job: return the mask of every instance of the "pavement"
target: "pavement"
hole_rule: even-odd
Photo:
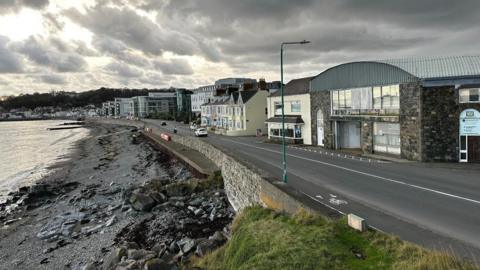
[[[480,165],[474,164],[397,162],[379,161],[367,158],[353,158],[347,155],[330,151],[310,151],[300,148],[290,147],[287,151],[288,185],[310,197],[312,201],[329,207],[343,214],[353,213],[366,219],[369,225],[377,230],[396,235],[405,240],[431,248],[454,253],[459,256],[480,259]],[[211,134],[201,139],[226,150],[232,155],[247,160],[280,180],[282,176],[281,149],[279,144],[264,143],[265,138],[247,137],[228,137]],[[185,125],[169,121],[163,128],[158,120],[144,120],[149,123],[170,132],[176,127],[179,135],[194,136],[193,132]]]
[[[155,142],[159,147],[163,148],[168,152],[170,152],[176,156],[181,160],[187,164],[184,164],[192,168],[197,172],[199,177],[206,177],[212,175],[217,171],[219,171],[219,169],[211,160],[207,159],[204,155],[197,151],[186,147],[178,143],[171,141],[166,141],[156,134],[145,132],[143,135]]]

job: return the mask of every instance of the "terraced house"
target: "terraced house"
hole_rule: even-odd
[[[334,149],[359,149],[365,154],[373,154],[390,155],[410,160],[427,161],[445,161],[480,162],[480,56],[465,56],[463,57],[444,57],[375,61],[367,61],[347,63],[330,68],[312,79],[310,85],[312,128],[312,140],[314,144]]]
[[[310,84],[310,80],[314,77],[306,77],[308,78],[295,79],[286,84],[284,88],[285,112],[285,137],[287,143],[312,145],[311,135],[310,92],[309,94]],[[272,141],[280,141],[282,137],[282,117],[281,94],[279,90],[268,97],[268,118],[266,122],[268,126],[268,138]]]

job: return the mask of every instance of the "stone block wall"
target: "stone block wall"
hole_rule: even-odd
[[[313,91],[310,93],[311,105],[311,121],[312,145],[318,145],[317,130],[317,114],[318,110],[322,110],[324,118],[324,147],[328,149],[334,149],[334,141],[333,126],[332,122],[330,118],[331,108],[331,100],[329,91]]]
[[[454,86],[445,86],[441,87],[434,87],[424,88],[422,92],[422,125],[421,129],[423,133],[422,140],[423,147],[422,156],[422,161],[458,161],[459,129],[459,120],[460,108],[458,102],[458,92]]]
[[[421,114],[422,110],[421,105],[421,98],[422,88],[420,83],[412,83],[408,84],[404,84],[400,85],[400,128],[401,150],[401,158],[420,161],[422,158],[421,152],[422,148]]]
[[[373,122],[371,121],[364,121],[362,122],[361,123],[361,148],[363,153],[366,154],[372,154],[373,152]]]

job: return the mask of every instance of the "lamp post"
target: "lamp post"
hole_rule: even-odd
[[[295,42],[281,42],[280,60],[281,82],[281,95],[282,117],[282,154],[283,176],[283,183],[287,183],[288,179],[287,174],[286,153],[285,131],[285,116],[284,95],[283,70],[283,56],[284,46],[287,45],[294,45],[298,44],[302,45],[310,43],[310,41],[304,40],[303,41]]]

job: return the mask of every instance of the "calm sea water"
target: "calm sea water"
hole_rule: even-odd
[[[49,131],[47,127],[54,127],[69,121],[48,120],[46,121],[6,122],[0,122],[0,201],[4,201],[8,192],[33,183],[52,172],[47,168],[58,162],[65,160],[65,156],[73,149],[74,143],[90,134],[88,129],[82,128],[77,129]]]

